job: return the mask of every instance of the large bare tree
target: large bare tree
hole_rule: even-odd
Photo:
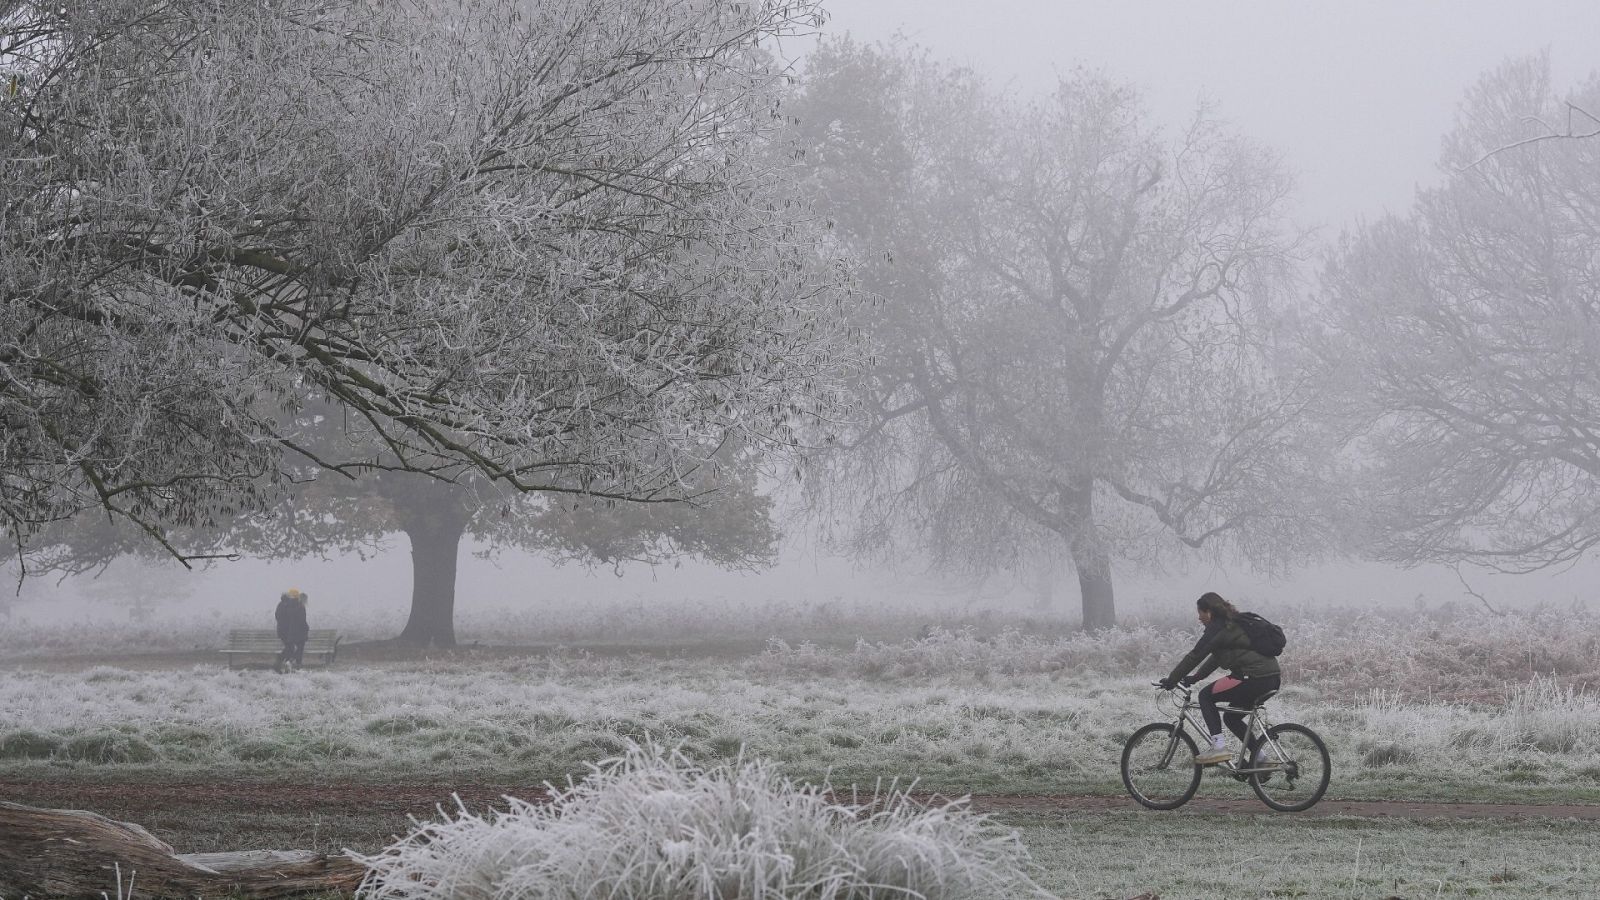
[[[1484,76],[1468,94],[1440,155],[1440,185],[1420,192],[1409,214],[1380,220],[1346,237],[1327,269],[1324,286],[1329,358],[1341,362],[1353,425],[1352,454],[1365,477],[1362,508],[1369,512],[1368,548],[1373,555],[1402,562],[1473,562],[1508,571],[1526,571],[1576,560],[1600,544],[1600,136],[1600,79],[1565,94],[1551,84],[1547,58],[1510,61]]]
[[[873,347],[874,365],[859,386],[869,417],[811,482],[847,544],[864,553],[917,548],[943,563],[982,570],[1049,556],[1069,557],[1077,573],[1087,628],[1114,625],[1113,560],[1149,561],[1173,548],[1236,549],[1266,557],[1294,550],[1318,516],[1304,501],[1317,469],[1297,434],[1307,385],[1280,347],[1279,300],[1296,237],[1282,219],[1291,183],[1273,156],[1201,114],[1171,138],[1150,125],[1133,90],[1093,74],[1074,73],[1045,100],[1023,103],[995,91],[970,72],[938,64],[912,50],[838,43],[810,58],[805,92],[795,111],[814,183],[842,238],[862,258],[862,284],[875,301],[858,321]]]
[[[317,457],[320,469],[353,473],[373,466],[446,475],[468,468],[506,488],[638,500],[672,500],[728,440],[771,447],[832,402],[839,281],[769,144],[786,75],[767,49],[772,39],[817,25],[815,0],[360,0],[218,3],[207,0],[0,1],[0,528],[19,546],[41,526],[91,508],[135,521],[160,540],[168,527],[204,527],[274,498],[286,454],[311,455],[292,413],[308,393],[341,402],[370,456]]]

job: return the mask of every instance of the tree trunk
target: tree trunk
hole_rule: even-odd
[[[1112,628],[1116,623],[1111,561],[1096,533],[1096,520],[1093,499],[1093,487],[1092,482],[1076,492],[1072,506],[1076,533],[1068,537],[1069,550],[1079,581],[1082,605],[1083,627],[1090,631]]]
[[[162,897],[229,896],[249,898],[273,898],[312,893],[352,893],[366,873],[365,866],[345,856],[330,857],[306,851],[251,851],[181,855],[138,825],[111,820],[89,811],[43,809],[0,800],[0,895],[101,898],[114,896],[130,900]]]
[[[399,636],[400,640],[424,646],[454,647],[453,613],[459,544],[464,532],[464,525],[450,529],[441,528],[427,529],[409,528],[405,530],[412,547],[413,581],[412,605],[407,624]]]
[[[1080,587],[1084,628],[1091,631],[1112,628],[1116,623],[1112,574],[1110,563],[1105,554],[1096,548],[1080,548],[1075,546],[1072,553]]]
[[[461,498],[461,489],[453,485],[439,485],[414,486],[405,501],[396,503],[401,527],[411,543],[413,571],[413,593],[410,616],[398,640],[423,646],[455,647],[453,615],[459,546],[471,517]]]

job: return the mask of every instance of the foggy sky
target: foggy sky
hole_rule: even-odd
[[[1550,50],[1555,86],[1563,90],[1600,67],[1600,3],[1595,0],[1324,0],[1317,2],[1246,0],[1096,0],[824,0],[831,17],[825,31],[869,42],[890,40],[897,31],[941,58],[970,66],[1021,92],[1043,93],[1075,66],[1097,69],[1140,86],[1158,122],[1180,124],[1205,96],[1215,104],[1215,113],[1280,153],[1298,177],[1302,224],[1339,227],[1408,207],[1415,187],[1432,183],[1440,138],[1450,127],[1463,92],[1486,70],[1508,58]]]

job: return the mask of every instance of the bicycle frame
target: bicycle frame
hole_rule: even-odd
[[[1234,713],[1246,716],[1246,730],[1238,758],[1221,763],[1219,767],[1238,775],[1247,775],[1253,772],[1278,771],[1289,759],[1269,731],[1273,724],[1268,716],[1263,701],[1262,705],[1248,708],[1220,702],[1216,707],[1223,714]],[[1174,689],[1168,698],[1181,696],[1181,703],[1171,703],[1176,710],[1171,739],[1160,764],[1164,768],[1170,765],[1180,743],[1180,734],[1190,727],[1202,740],[1209,741],[1209,730],[1205,725],[1192,687],[1181,686]],[[1247,754],[1250,741],[1258,737],[1269,750],[1267,762],[1261,766],[1252,766]]]
[[[1326,744],[1313,730],[1295,722],[1274,722],[1262,706],[1218,703],[1222,712],[1242,719],[1245,741],[1238,755],[1232,760],[1224,758],[1214,768],[1235,780],[1248,783],[1262,803],[1280,812],[1301,812],[1318,803],[1328,788],[1332,767]],[[1124,743],[1120,767],[1122,780],[1131,796],[1142,805],[1155,810],[1174,810],[1191,800],[1203,779],[1206,766],[1199,761],[1197,743],[1191,731],[1209,738],[1194,689],[1162,686],[1165,692],[1157,697],[1163,720],[1145,724],[1132,732]],[[1250,750],[1253,741],[1262,761],[1257,765]]]

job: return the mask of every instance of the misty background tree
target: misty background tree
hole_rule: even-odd
[[[1475,563],[1501,571],[1525,572],[1576,561],[1600,543],[1600,139],[1593,134],[1600,125],[1600,80],[1593,78],[1567,93],[1552,85],[1548,58],[1515,59],[1488,73],[1468,93],[1439,156],[1440,185],[1419,192],[1410,213],[1383,218],[1346,236],[1326,269],[1322,290],[1327,322],[1325,353],[1339,368],[1351,435],[1350,454],[1361,478],[1367,553],[1398,563]]]
[[[283,497],[285,459],[300,458],[328,471],[408,470],[454,477],[468,470],[506,489],[636,500],[680,499],[729,442],[771,451],[788,443],[794,428],[830,407],[840,351],[833,320],[842,282],[788,178],[768,151],[785,74],[765,44],[817,25],[819,12],[810,0],[609,3],[601,0],[393,3],[7,2],[0,6],[0,67],[15,74],[0,105],[0,528],[19,551],[42,528],[89,509],[135,523],[160,542],[170,528],[207,530]],[[349,411],[354,448],[382,447],[383,455],[314,456],[294,424],[297,407],[311,394],[333,398]]]
[[[912,546],[943,562],[981,571],[1026,562],[1040,552],[1069,557],[1077,574],[1086,628],[1114,625],[1113,560],[1154,563],[1174,547],[1241,552],[1263,559],[1297,551],[1316,530],[1316,454],[1297,439],[1311,379],[1298,372],[1279,310],[1297,237],[1283,221],[1291,182],[1272,154],[1227,130],[1204,111],[1170,137],[1151,125],[1133,89],[1089,73],[1072,73],[1046,99],[1025,103],[995,91],[973,73],[934,62],[912,49],[832,42],[809,59],[806,90],[794,109],[813,183],[842,240],[862,259],[862,285],[875,301],[858,320],[872,345],[874,365],[858,386],[870,416],[810,481],[845,545],[865,554]]]

